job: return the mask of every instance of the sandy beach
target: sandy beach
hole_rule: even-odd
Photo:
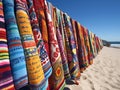
[[[120,90],[120,48],[108,47],[103,47],[103,48],[100,52],[96,57],[94,60],[94,63],[85,70],[81,75],[80,79],[77,81],[79,81],[79,85],[77,85],[70,83],[67,84],[65,90]]]

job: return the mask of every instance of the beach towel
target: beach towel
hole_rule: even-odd
[[[85,28],[84,27],[83,32],[84,40],[86,49],[87,57],[88,61],[87,59],[88,63],[87,61],[87,66],[89,66],[90,62],[91,55],[89,54],[91,54],[90,49],[89,39],[87,29]]]
[[[77,22],[71,18],[70,19],[73,31],[73,35],[75,40],[75,42],[77,53],[77,58],[78,56],[78,43],[76,42],[78,42],[77,38],[77,34],[75,26],[75,22]]]
[[[44,86],[40,89],[42,90],[42,89],[44,90],[48,87],[45,87],[45,85],[48,81],[46,81],[47,80],[48,80],[48,79],[52,73],[52,69],[49,57],[46,50],[42,37],[39,26],[38,20],[36,16],[35,10],[33,4],[33,0],[27,0],[28,2],[28,8],[30,19],[31,24],[33,33],[37,47],[39,55],[40,56],[43,69],[45,77],[45,81],[43,85]]]
[[[43,42],[44,40],[45,47],[47,51],[47,52],[49,56],[49,50],[48,37],[48,32],[47,27],[48,29],[46,22],[47,22],[46,19],[45,11],[44,8],[45,10],[44,5],[44,0],[33,0],[33,2],[36,14],[39,24],[40,29],[42,36]]]
[[[10,64],[9,55],[7,41],[7,36],[5,27],[4,14],[3,9],[3,5],[2,0],[0,0],[0,90],[15,90],[13,81],[13,77],[12,76]]]
[[[88,36],[89,48],[90,48],[89,55],[89,64],[91,65],[93,62],[93,57],[94,59],[93,52],[93,48],[90,35],[89,32],[89,30],[86,31],[88,32],[86,32]]]
[[[26,59],[27,70],[28,74],[28,81],[31,89],[34,90],[39,90],[41,87],[41,85],[44,79],[44,73],[42,68],[41,61],[39,57],[38,51],[36,45],[33,34],[29,18],[28,14],[29,15],[27,11],[28,9],[26,0],[15,0],[16,6],[15,5],[16,11],[17,23],[18,25],[21,37],[24,50]]]
[[[68,64],[67,56],[66,49],[64,45],[64,44],[61,31],[64,31],[59,29],[63,29],[62,26],[62,22],[61,18],[62,20],[60,10],[56,8],[54,8],[53,11],[54,15],[53,13],[53,19],[56,32],[57,39],[60,50],[61,58],[62,58],[62,62],[64,73],[65,79],[69,80],[71,78],[70,75]]]
[[[89,66],[88,54],[86,44],[87,44],[86,39],[87,39],[85,34],[84,33],[85,28],[81,25],[79,26],[81,26],[80,30],[81,42],[83,46],[84,54],[85,59],[86,67]]]
[[[21,38],[19,33],[17,23],[16,25],[16,20],[14,10],[14,1],[12,0],[3,0],[4,11],[5,17],[5,22],[7,33],[8,45],[9,51],[10,61],[12,72],[13,77],[14,81],[15,88],[18,89],[22,88],[22,87],[27,85],[28,84],[28,80],[26,66],[25,58],[24,53],[23,47],[21,42]],[[23,73],[20,73],[21,72]]]
[[[63,14],[64,21],[65,27],[64,31],[65,33],[66,47],[68,61],[70,73],[71,75],[71,79],[79,78],[80,76],[79,63],[77,55],[76,47],[73,31],[72,26],[70,21],[70,17],[66,14]]]
[[[97,53],[96,52],[96,48],[95,41],[94,34],[95,33],[91,32],[91,36],[93,48],[94,57],[96,57]]]
[[[53,17],[53,7],[50,2],[49,4],[48,2],[48,6],[46,1],[45,0],[45,8],[46,12],[45,10],[46,13],[45,13],[47,17],[48,33],[49,31],[48,35],[49,33],[49,40],[50,54],[50,58],[53,69],[52,75],[51,76],[49,80],[50,88],[52,90],[63,90],[65,85],[64,74],[62,63],[61,55],[60,54],[60,50],[57,39],[56,34],[56,33],[53,20],[52,21]]]
[[[78,58],[80,67],[80,71],[83,72],[86,66],[85,54],[84,51],[85,50],[84,47],[85,49],[84,42],[83,34],[81,32],[81,27],[80,23],[76,22],[75,21],[75,26],[77,34],[77,38],[78,42],[77,40],[78,46]]]
[[[98,36],[94,35],[96,48],[97,53],[97,55],[99,51],[99,47],[97,37]]]

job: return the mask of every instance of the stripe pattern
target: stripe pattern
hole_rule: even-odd
[[[43,42],[44,40],[45,47],[49,56],[51,56],[49,54],[49,50],[48,37],[48,31],[47,27],[48,29],[46,21],[46,17],[44,9],[45,9],[44,6],[44,0],[33,0],[33,2],[36,14],[39,24],[40,29],[42,36]]]
[[[47,18],[48,23],[47,21],[49,38],[50,53],[50,58],[53,69],[53,72],[51,76],[49,82],[50,80],[50,89],[53,90],[61,90],[63,89],[65,85],[64,74],[62,63],[62,59],[60,54],[60,50],[57,39],[56,34],[56,33],[53,21],[52,20],[52,16],[53,18],[52,14],[49,13],[53,13],[52,8],[53,8],[51,4],[49,3],[48,2],[48,6],[46,2],[45,3],[45,7],[46,9],[45,8],[46,12],[45,10]]]
[[[16,2],[16,13],[17,21],[20,33],[22,40],[22,42],[25,54],[27,67],[28,75],[28,81],[30,85],[32,90],[40,89],[41,87],[41,83],[43,82],[44,78],[44,74],[41,63],[38,52],[34,38],[32,31],[32,30],[28,14],[27,9],[28,9],[26,0],[18,0],[14,1]]]
[[[8,45],[9,49],[10,62],[11,64],[12,71],[15,87],[17,89],[19,89],[24,86],[28,84],[28,80],[27,75],[26,65],[24,53],[21,41],[21,38],[19,33],[17,23],[16,25],[16,20],[14,12],[14,4],[13,0],[3,0],[4,7],[5,17],[5,21],[7,32]],[[21,72],[23,73],[20,73]]]
[[[55,25],[54,25],[56,28],[56,34],[59,46],[60,50],[60,52],[62,60],[62,64],[63,66],[65,79],[69,80],[71,78],[68,65],[67,55],[66,50],[64,44],[64,38],[62,37],[62,33],[63,29],[62,27],[62,23],[61,19],[62,21],[61,14],[61,13],[59,9],[55,8],[54,7],[55,11],[54,9],[55,14],[54,12],[54,18],[56,18],[52,20],[55,21]],[[63,32],[63,34],[64,34],[64,33]]]
[[[7,36],[5,26],[4,16],[3,9],[3,5],[2,0],[0,0],[0,90],[15,90],[13,82],[13,79],[11,71],[10,63],[9,59],[9,55],[7,41]]]
[[[65,27],[64,31],[66,35],[65,34],[66,38],[66,46],[68,61],[69,66],[71,77],[72,79],[77,78],[81,77],[80,76],[79,65],[77,54],[75,40],[73,35],[73,31],[72,26],[70,21],[70,17],[66,14],[63,14]]]
[[[38,20],[36,16],[35,10],[33,5],[33,1],[32,0],[28,0],[28,7],[30,19],[31,24],[33,33],[37,47],[39,55],[40,55],[42,65],[45,76],[45,79],[48,80],[48,79],[52,73],[52,69],[49,57],[47,53],[47,51],[44,44],[40,30]],[[46,88],[45,85],[48,81],[47,80],[43,86],[44,90]]]

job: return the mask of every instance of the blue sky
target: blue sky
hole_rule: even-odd
[[[65,12],[72,18],[81,23],[84,27],[89,28],[87,29],[91,31],[101,38],[109,41],[120,41],[120,0],[46,0],[50,2],[54,5],[54,6],[58,8],[64,12]]]

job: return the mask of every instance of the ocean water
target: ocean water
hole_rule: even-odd
[[[120,47],[120,44],[111,44],[111,46],[118,47]]]

